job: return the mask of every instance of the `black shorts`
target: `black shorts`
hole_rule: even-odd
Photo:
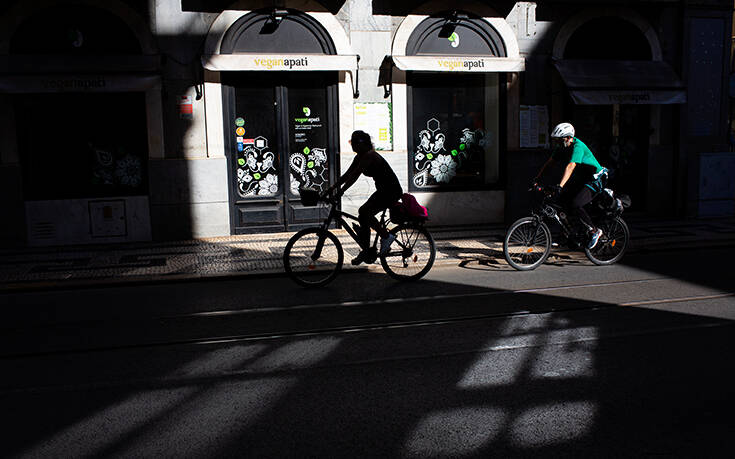
[[[376,190],[359,209],[359,215],[373,216],[379,212],[389,207],[400,199],[402,195],[402,190],[398,189],[398,190],[393,189],[393,190]]]

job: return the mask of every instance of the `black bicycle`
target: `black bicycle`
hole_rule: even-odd
[[[335,223],[345,230],[354,241],[360,245],[358,234],[359,226],[357,217],[338,209],[338,201],[335,196],[312,190],[300,190],[302,205],[309,206],[323,204],[329,208],[328,215],[320,226],[303,229],[292,236],[285,248],[283,256],[284,268],[289,277],[300,285],[307,287],[323,286],[334,279],[341,269],[344,261],[344,251],[338,237],[328,229]],[[434,241],[424,224],[427,219],[407,216],[400,211],[401,206],[392,206],[389,219],[387,209],[382,212],[379,224],[396,237],[387,254],[378,256],[378,243],[379,237],[377,233],[369,249],[370,255],[365,262],[372,263],[379,259],[383,268],[388,275],[399,280],[416,280],[425,275],[432,267],[436,254]],[[389,229],[390,224],[396,225]]]
[[[530,190],[533,194],[535,204],[532,211],[532,215],[518,220],[511,225],[504,240],[503,250],[506,261],[515,269],[525,271],[534,269],[543,264],[550,254],[552,243],[552,235],[548,223],[554,222],[561,228],[561,232],[566,240],[562,243],[572,249],[584,248],[585,255],[596,265],[609,265],[617,262],[622,258],[628,246],[630,235],[627,224],[621,217],[624,208],[630,206],[630,199],[626,196],[614,197],[611,190],[606,189],[596,195],[592,202],[587,205],[586,209],[593,221],[604,233],[593,250],[586,247],[589,239],[588,230],[579,222],[570,222],[562,206],[558,203],[555,191],[551,188],[534,185]]]

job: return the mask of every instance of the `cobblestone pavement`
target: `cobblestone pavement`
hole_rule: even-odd
[[[85,246],[42,248],[0,249],[0,290],[72,285],[81,283],[143,281],[283,273],[282,256],[283,250],[292,233],[276,233],[233,236],[173,242],[136,243],[99,246]],[[632,233],[630,252],[696,246],[735,244],[735,219],[731,218],[657,221],[627,219]],[[436,265],[477,263],[496,266],[500,269],[510,269],[503,257],[501,248],[506,226],[496,225],[485,229],[480,227],[456,229],[430,228],[437,245]],[[344,231],[335,230],[345,249],[345,269],[355,269],[348,261],[358,253],[357,245]],[[549,261],[586,262],[582,252],[554,251]],[[356,269],[381,269],[379,264]]]

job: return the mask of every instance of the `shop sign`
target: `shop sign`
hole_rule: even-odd
[[[686,104],[686,95],[684,90],[650,90],[642,89],[640,90],[571,90],[570,93],[575,103],[582,105],[612,105],[616,104],[631,105]]]
[[[484,56],[393,56],[392,58],[395,64],[400,70],[446,72],[476,72],[480,73],[499,72],[515,72],[525,70],[525,60],[522,58],[515,58]]]
[[[144,91],[152,88],[160,84],[160,76],[141,75],[12,75],[0,76],[0,93],[78,93],[82,92],[86,93],[121,92]]]
[[[341,70],[352,71],[357,68],[357,57],[353,55],[290,54],[254,54],[241,53],[237,54],[208,55],[202,57],[203,66],[209,70],[218,71],[236,70],[241,71],[326,71]]]

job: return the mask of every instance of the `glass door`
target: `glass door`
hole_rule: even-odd
[[[288,177],[289,188],[287,207],[287,223],[291,226],[297,226],[319,220],[326,216],[318,214],[319,208],[300,206],[299,188],[308,188],[322,191],[327,189],[332,178],[338,142],[333,134],[337,132],[336,128],[332,129],[331,125],[337,118],[330,113],[331,100],[329,77],[333,74],[293,72],[285,83],[288,111]]]
[[[300,72],[280,73],[241,72],[226,75],[222,80],[225,86],[226,130],[230,175],[232,233],[279,231],[294,229],[318,222],[321,216],[318,208],[301,206],[298,188],[327,189],[332,178],[337,143],[334,133],[333,95],[336,90],[336,76],[327,72],[313,73]]]

